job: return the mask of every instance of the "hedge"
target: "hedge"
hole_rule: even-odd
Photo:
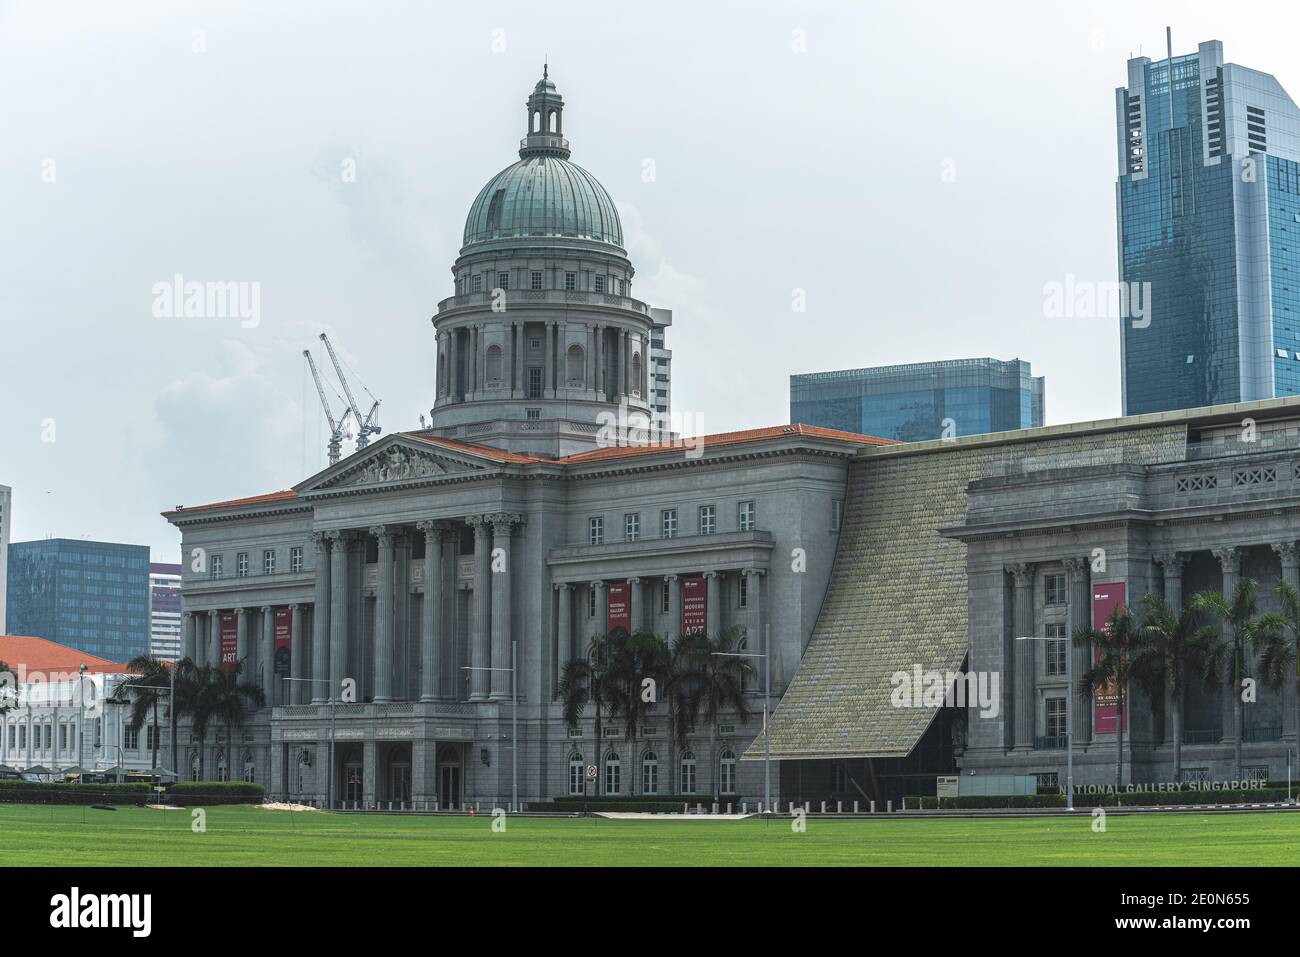
[[[240,781],[185,781],[172,784],[169,790],[169,800],[176,804],[184,805],[261,804],[265,797],[265,788],[262,784]]]
[[[1215,805],[1269,803],[1285,802],[1288,790],[1284,787],[1225,790],[1194,790],[1075,794],[1075,807],[1095,807],[1181,805]],[[1063,808],[1067,804],[1064,794],[1048,795],[977,795],[941,799],[931,796],[912,796],[905,799],[905,807],[913,809],[996,809]]]
[[[654,813],[680,813],[687,804],[693,811],[698,803],[706,809],[711,809],[712,797],[696,795],[679,796],[603,796],[586,799],[579,797],[562,797],[547,801],[530,802],[529,811],[567,813],[580,812],[585,807],[588,811]],[[739,810],[740,801],[732,798],[733,810]],[[719,810],[725,809],[727,801],[723,800]]]
[[[150,785],[145,783],[76,784],[5,779],[0,781],[0,803],[29,803],[82,805],[101,804],[118,804],[141,805],[147,803],[151,795]]]

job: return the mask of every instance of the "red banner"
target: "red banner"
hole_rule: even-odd
[[[1092,588],[1092,619],[1094,630],[1104,630],[1107,626],[1106,618],[1117,608],[1124,607],[1126,595],[1126,585],[1122,582],[1094,584]],[[1093,698],[1094,734],[1115,734],[1119,723],[1119,699],[1115,685],[1111,683],[1097,690]],[[1100,659],[1100,649],[1094,649],[1094,664]],[[1127,730],[1127,714],[1124,718],[1124,729]]]
[[[630,585],[626,583],[612,583],[607,586],[607,633],[611,633],[619,628],[627,635],[631,630]]]
[[[290,675],[292,636],[292,613],[288,607],[275,607],[274,612],[274,673],[278,676],[286,677]]]
[[[707,586],[704,577],[690,577],[682,579],[682,634],[703,633],[707,627]]]
[[[228,669],[235,666],[237,659],[237,613],[233,611],[225,611],[220,613],[220,665],[222,669]]]

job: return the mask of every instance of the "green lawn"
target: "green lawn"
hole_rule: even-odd
[[[602,819],[509,819],[505,833],[493,833],[490,816],[424,817],[370,816],[272,811],[246,806],[208,808],[205,833],[192,832],[190,812],[124,808],[111,812],[85,808],[0,804],[0,857],[6,865],[724,865],[1241,865],[1291,865],[1300,860],[1300,813],[1109,816],[1106,833],[1094,833],[1086,812],[1077,818],[808,820],[806,833],[793,833],[788,819],[731,821],[613,821]]]

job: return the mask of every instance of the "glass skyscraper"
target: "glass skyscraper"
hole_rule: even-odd
[[[915,441],[1043,426],[1044,379],[1032,376],[1029,363],[1018,359],[1003,361],[987,357],[795,375],[790,380],[790,421],[892,439]]]
[[[1128,86],[1116,90],[1119,175],[1117,185],[1120,276],[1125,290],[1145,290],[1149,311],[1136,320],[1131,309],[1122,317],[1123,413],[1140,414],[1300,393],[1300,111],[1273,76],[1224,62],[1221,42],[1200,43],[1197,53],[1153,61],[1145,56],[1128,60]]]
[[[41,637],[121,664],[149,651],[150,635],[149,550],[146,546],[64,539],[11,543],[8,553],[8,602],[6,626],[7,634]]]

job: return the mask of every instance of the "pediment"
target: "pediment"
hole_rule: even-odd
[[[483,470],[485,466],[421,442],[393,437],[391,441],[377,443],[375,447],[353,455],[303,483],[297,490],[301,493],[346,488],[388,487],[429,480],[456,473],[466,473]]]

